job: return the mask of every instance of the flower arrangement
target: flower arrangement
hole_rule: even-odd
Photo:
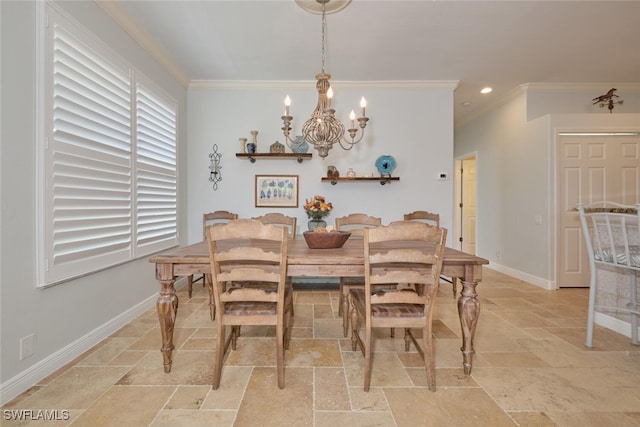
[[[329,214],[333,208],[331,203],[326,201],[324,196],[316,195],[310,200],[306,198],[305,202],[304,209],[308,217],[315,219],[320,219]]]

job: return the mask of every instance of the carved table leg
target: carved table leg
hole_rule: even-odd
[[[167,270],[162,271],[162,267],[169,268],[172,266],[157,265],[156,270],[156,276],[160,282],[161,288],[157,302],[157,311],[162,338],[162,344],[161,351],[163,355],[163,361],[165,374],[171,371],[173,344],[173,334],[178,305],[178,299],[176,295],[174,286],[175,278],[171,275],[167,279]]]
[[[477,298],[476,287],[478,282],[472,281],[467,281],[461,280],[462,286],[461,295],[458,300],[458,308],[460,319],[463,338],[463,344],[461,348],[463,355],[463,363],[465,375],[470,375],[472,368],[474,351],[473,346],[473,342],[480,311],[480,304]]]

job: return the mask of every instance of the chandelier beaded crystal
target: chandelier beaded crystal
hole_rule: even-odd
[[[287,94],[285,101],[285,112],[282,117],[283,123],[283,133],[288,146],[293,149],[301,141],[305,141],[316,149],[320,157],[325,158],[334,144],[338,144],[345,150],[350,150],[353,146],[361,141],[364,135],[364,130],[369,119],[365,116],[366,106],[366,101],[363,96],[360,103],[361,111],[361,116],[357,118],[358,125],[361,131],[356,127],[356,115],[352,109],[349,117],[350,121],[350,128],[346,129],[344,124],[336,117],[335,111],[331,106],[331,101],[333,94],[330,83],[331,75],[325,72],[325,48],[326,18],[326,4],[333,0],[314,0],[321,5],[322,19],[322,71],[315,76],[317,81],[316,86],[318,93],[318,99],[317,104],[309,119],[302,125],[302,138],[296,141],[290,137],[292,117],[290,113],[291,100]]]

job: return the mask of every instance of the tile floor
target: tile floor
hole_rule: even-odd
[[[640,426],[640,348],[630,345],[628,338],[597,326],[594,350],[584,349],[587,293],[585,289],[544,290],[486,268],[485,279],[478,288],[482,309],[475,342],[477,352],[471,377],[463,376],[460,331],[456,306],[449,283],[441,286],[435,319],[437,392],[427,391],[424,371],[416,351],[404,352],[401,332],[394,340],[383,330],[376,341],[371,392],[363,393],[363,356],[351,350],[350,340],[342,337],[341,320],[337,316],[337,290],[296,290],[293,338],[286,356],[286,389],[276,388],[273,330],[245,327],[237,350],[228,355],[219,391],[210,388],[216,329],[209,319],[206,293],[199,285],[190,300],[184,289],[179,290],[180,304],[175,333],[176,350],[171,374],[163,373],[158,324],[155,310],[150,310],[62,370],[50,376],[2,408],[68,411],[69,419],[55,422],[32,421],[30,425],[115,426],[318,426]],[[1,417],[2,426],[28,425]]]

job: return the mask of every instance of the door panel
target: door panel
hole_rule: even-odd
[[[587,287],[589,283],[589,266],[579,221],[576,204],[580,202],[587,204],[603,201],[609,201],[631,205],[640,202],[640,136],[601,135],[579,136],[560,136],[558,141],[558,226],[557,275],[556,280],[559,287]]]

